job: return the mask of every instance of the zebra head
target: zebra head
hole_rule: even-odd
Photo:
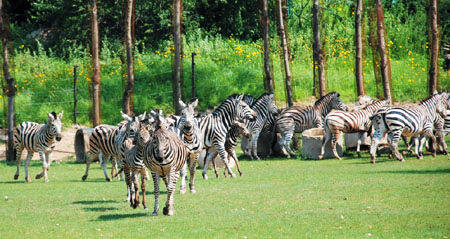
[[[241,95],[234,100],[238,101],[235,103],[237,104],[236,107],[237,119],[239,120],[243,119],[254,120],[256,119],[257,113],[253,110],[251,109],[249,105],[242,100],[243,99],[243,95]]]
[[[59,141],[61,140],[62,136],[61,131],[62,133],[62,124],[61,119],[63,115],[63,112],[57,115],[56,114],[55,112],[50,112],[52,113],[47,113],[48,118],[47,121],[47,125],[51,126],[50,127],[50,132],[54,135],[56,136],[56,140]]]
[[[121,113],[122,117],[126,120],[125,131],[125,137],[130,137],[134,139],[136,139],[136,135],[139,131],[141,121],[142,121],[145,119],[146,115],[146,113],[144,113],[138,116],[131,117],[121,111]]]
[[[196,123],[195,122],[194,112],[195,108],[198,104],[198,99],[194,100],[196,101],[190,103],[187,105],[181,100],[180,99],[179,103],[182,108],[180,121],[178,127],[180,129],[187,133],[193,133],[194,127]]]
[[[168,130],[169,124],[169,123],[163,115],[159,114],[157,115],[156,116],[156,125],[157,129],[155,132],[152,142],[152,152],[153,156],[158,162],[162,163],[166,157],[164,156],[169,153],[171,137],[170,136],[171,131]]]
[[[440,92],[442,93],[438,94],[438,97],[440,97],[440,99],[438,99],[436,106],[436,112],[443,118],[447,117],[446,116],[446,112],[449,107],[450,107],[449,102],[449,100],[447,92]]]
[[[248,138],[251,137],[251,133],[246,126],[247,125],[243,122],[239,121],[235,121],[234,120],[233,125],[235,125],[238,130],[238,135],[241,135]]]
[[[340,94],[336,92],[332,93],[329,94],[333,94],[333,96],[330,102],[331,106],[332,109],[339,110],[348,111],[348,107],[344,104],[340,98]]]

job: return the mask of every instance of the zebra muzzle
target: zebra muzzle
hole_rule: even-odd
[[[57,141],[61,141],[62,137],[60,136],[56,136],[56,139]]]

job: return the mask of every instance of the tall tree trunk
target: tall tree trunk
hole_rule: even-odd
[[[279,22],[278,23],[279,33],[281,41],[281,45],[283,54],[283,58],[285,77],[285,82],[287,101],[289,107],[293,106],[293,100],[291,84],[292,79],[290,67],[290,59],[288,45],[287,34],[285,30],[284,20],[283,13],[283,7],[287,7],[286,6],[282,6],[282,1],[284,0],[277,0],[278,18]]]
[[[429,21],[428,19],[429,25],[429,42],[431,43],[431,47],[429,47],[429,66],[428,85],[429,95],[432,95],[434,91],[437,91],[438,87],[439,67],[438,69],[439,45],[440,40],[438,24],[439,25],[438,11],[438,7],[439,1],[437,0],[429,0],[429,11],[428,15]]]
[[[371,48],[373,64],[373,70],[375,79],[377,94],[377,98],[383,98],[383,89],[381,73],[380,66],[381,65],[380,60],[380,54],[378,50],[378,45],[377,28],[376,5],[375,0],[368,0],[367,9],[366,7],[369,18],[369,44]]]
[[[323,26],[323,11],[320,7],[319,0],[314,0],[312,9],[313,17],[312,21],[313,27],[313,59],[314,81],[315,93],[316,97],[321,97],[326,95],[327,90],[326,67],[326,52],[324,46],[325,41],[324,37],[325,35],[323,31],[325,30]]]
[[[261,14],[261,19],[262,35],[264,43],[264,85],[266,92],[274,93],[274,83],[273,70],[270,57],[270,53],[269,30],[269,24],[268,5],[268,1],[266,0],[261,0],[261,7],[262,5]]]
[[[134,29],[133,25],[134,25],[133,17],[134,13],[134,0],[127,0],[125,11],[125,25],[124,29],[125,39],[125,44],[127,64],[127,76],[128,80],[123,95],[123,99],[122,104],[123,112],[130,115],[133,111],[132,97],[134,89],[134,47],[135,49],[133,38],[134,33],[132,32]]]
[[[100,80],[100,74],[99,51],[99,32],[98,17],[97,0],[90,0],[91,6],[91,20],[92,42],[92,60],[93,68],[92,85],[93,107],[93,119],[92,117],[94,127],[100,124],[101,118],[101,110],[100,108],[101,104],[100,99],[101,101],[100,88],[101,84]]]
[[[378,44],[378,49],[380,53],[380,63],[382,80],[383,86],[383,90],[385,99],[389,99],[393,103],[392,84],[390,61],[386,51],[386,31],[384,21],[384,15],[383,11],[382,0],[377,0],[377,22]]]
[[[0,0],[0,23],[1,29],[2,51],[3,69],[3,73],[5,80],[7,84],[7,87],[3,86],[3,93],[8,96],[8,112],[7,119],[8,137],[7,150],[6,155],[7,161],[15,161],[14,144],[13,146],[14,139],[13,134],[14,124],[15,126],[14,117],[14,107],[15,83],[9,72],[9,55],[8,50],[10,42],[11,36],[9,22],[7,18],[4,13],[3,0]]]
[[[183,78],[182,69],[182,35],[181,31],[182,15],[182,0],[173,0],[173,5],[172,24],[173,30],[174,50],[174,54],[172,70],[172,78],[173,98],[173,102],[176,114],[179,114],[181,111],[181,107],[179,104],[179,100],[182,100],[182,76]]]
[[[356,0],[355,23],[355,70],[356,88],[358,97],[366,94],[364,83],[364,72],[363,59],[365,58],[364,53],[365,41],[363,28],[364,26],[364,17],[363,13],[364,5],[364,0]]]

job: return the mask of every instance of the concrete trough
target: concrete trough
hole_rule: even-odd
[[[323,128],[313,128],[303,131],[302,136],[302,157],[309,159],[318,159],[321,149],[323,138],[325,133]],[[341,158],[343,154],[343,138],[341,133],[341,137],[337,139],[336,145],[337,153]],[[325,149],[324,158],[335,158],[332,152],[331,147],[331,140],[326,144]]]
[[[202,150],[199,156],[199,158],[197,164],[199,167],[203,169],[205,161],[206,154],[206,150]],[[225,165],[218,155],[214,159],[215,164],[216,162],[216,167],[219,168],[225,168]],[[235,163],[234,161],[230,156],[229,165],[232,169],[235,165]],[[211,161],[208,168],[212,169],[213,167],[213,165]]]
[[[352,150],[356,151],[359,134],[357,133],[347,133],[344,135],[346,151],[347,150]],[[369,137],[367,133],[364,133],[362,139],[361,146],[361,150],[368,150],[370,149],[371,141],[370,135]]]

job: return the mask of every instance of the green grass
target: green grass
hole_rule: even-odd
[[[53,164],[49,172],[50,182],[44,184],[42,179],[24,183],[23,165],[18,182],[13,180],[15,166],[0,162],[0,233],[3,238],[81,237],[86,238],[110,237],[207,238],[362,238],[372,235],[376,238],[447,238],[450,233],[450,170],[449,157],[440,155],[434,159],[428,154],[420,161],[410,155],[404,163],[380,157],[375,165],[371,165],[366,152],[362,159],[346,156],[343,161],[331,160],[316,161],[296,159],[291,160],[276,158],[259,161],[240,160],[244,175],[235,179],[213,178],[213,172],[209,170],[210,180],[206,181],[201,178],[201,173],[197,170],[197,194],[175,195],[175,213],[173,217],[162,216],[162,209],[167,195],[164,189],[160,202],[160,216],[152,218],[153,197],[151,180],[147,185],[149,210],[131,209],[125,201],[125,183],[116,180],[110,183],[105,182],[99,164],[93,164],[87,182],[80,181],[86,165],[71,163],[72,158],[60,164]],[[32,177],[41,170],[41,163],[33,160],[30,170]]]

